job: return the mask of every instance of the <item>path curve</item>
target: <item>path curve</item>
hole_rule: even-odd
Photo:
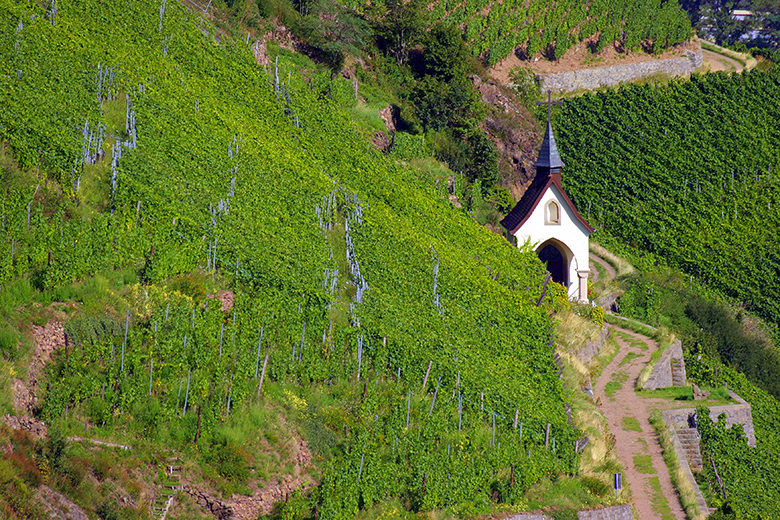
[[[617,273],[613,267],[605,260],[595,255],[594,253],[590,252],[589,255],[589,268],[592,274],[592,279],[594,282],[599,280],[598,271],[594,267],[594,263],[598,264],[606,270],[609,279],[611,280],[615,278]]]
[[[616,326],[611,327],[619,347],[618,353],[604,369],[600,377],[594,386],[594,395],[601,398],[602,402],[601,410],[607,420],[610,430],[616,441],[615,450],[624,468],[624,484],[630,485],[637,514],[639,520],[661,519],[661,515],[654,510],[652,505],[653,491],[650,480],[656,476],[659,481],[662,495],[667,502],[675,519],[685,520],[685,514],[662,456],[662,449],[652,426],[648,419],[653,409],[649,400],[639,397],[634,390],[636,381],[644,366],[649,362],[652,352],[658,349],[658,344],[650,338]],[[613,397],[607,397],[605,391],[607,383],[613,380],[613,376],[622,372],[628,376],[621,388],[616,391]],[[634,464],[634,456],[650,455],[653,473],[641,473]],[[624,429],[624,418],[633,418],[639,421],[641,432]],[[635,354],[621,366],[621,364],[629,353]]]
[[[735,72],[740,73],[744,68],[741,63],[734,59],[706,49],[702,49],[702,55],[704,62],[709,64],[711,72],[723,71],[728,72]]]

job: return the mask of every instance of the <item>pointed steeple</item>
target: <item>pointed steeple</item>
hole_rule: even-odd
[[[561,168],[565,165],[561,159],[549,119],[548,120],[547,128],[539,154],[537,161],[534,165],[538,170],[543,169],[549,170],[549,173],[559,173]]]
[[[537,105],[548,105],[548,118],[546,131],[537,161],[534,165],[539,173],[560,173],[561,168],[565,165],[561,159],[557,146],[551,124],[551,105],[561,105],[561,102],[553,102],[551,99],[551,93],[548,89],[548,102],[538,102]]]

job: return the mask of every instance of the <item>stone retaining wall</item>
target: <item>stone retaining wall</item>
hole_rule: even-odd
[[[595,341],[586,340],[586,345],[576,353],[577,359],[587,366],[595,356],[597,356],[605,344],[608,336],[608,327],[604,324],[598,336]]]
[[[685,57],[662,60],[653,60],[637,63],[547,74],[537,77],[543,92],[550,90],[554,92],[568,92],[580,90],[591,90],[603,87],[610,87],[655,74],[665,74],[671,76],[686,76],[704,64],[701,49],[696,51],[686,51]]]
[[[715,509],[710,509],[707,504],[694,477],[687,459],[686,453],[676,432],[676,428],[667,422],[667,427],[671,433],[671,437],[680,468],[696,494],[697,502],[700,512],[707,516],[712,513]]]
[[[726,426],[729,428],[735,424],[741,424],[742,426],[749,446],[756,447],[756,441],[752,418],[751,405],[734,392],[729,391],[729,395],[739,404],[709,407],[711,420],[716,421],[718,416],[722,413],[726,415]],[[688,428],[688,417],[695,412],[695,408],[684,408],[668,410],[662,412],[663,418],[667,424],[676,428]]]
[[[616,506],[590,510],[585,510],[577,512],[578,520],[633,520],[632,506],[627,505]],[[534,513],[519,513],[501,520],[553,520],[550,516]]]
[[[645,390],[654,390],[674,386],[671,361],[676,359],[682,366],[682,370],[684,375],[684,365],[683,354],[680,340],[677,340],[666,349],[656,363],[648,379],[642,387]],[[685,382],[683,377],[683,384],[680,386],[684,386]]]
[[[578,520],[633,520],[633,516],[632,507],[627,504],[625,505],[609,507],[599,509],[580,511],[578,513]]]

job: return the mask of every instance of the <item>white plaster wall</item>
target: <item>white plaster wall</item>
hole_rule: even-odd
[[[516,233],[518,247],[522,247],[527,239],[535,250],[549,239],[555,239],[567,246],[573,256],[569,258],[569,285],[568,290],[569,298],[579,298],[579,278],[576,270],[588,270],[588,238],[590,233],[585,227],[575,216],[566,203],[564,203],[559,190],[555,185],[551,185],[547,190],[529,218]],[[560,225],[545,224],[545,207],[550,200],[555,200],[561,209]]]

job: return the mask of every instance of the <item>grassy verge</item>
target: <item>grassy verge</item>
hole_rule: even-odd
[[[750,67],[747,66],[749,62],[752,58],[745,54],[736,52],[706,41],[702,40],[701,41],[702,48],[728,58],[736,61],[739,63],[745,68],[749,70],[755,63]]]
[[[686,517],[690,520],[703,520],[707,516],[701,512],[699,507],[696,493],[693,485],[680,465],[673,444],[671,432],[663,421],[660,411],[656,410],[651,415],[649,419],[651,424],[655,430],[660,444],[662,448],[663,457],[670,475],[672,483],[677,491],[686,514]]]
[[[675,516],[673,514],[666,498],[664,495],[660,485],[659,476],[649,478],[649,480],[652,490],[651,504],[653,511],[659,514],[662,520],[675,520]]]
[[[631,417],[624,417],[622,423],[623,430],[630,431],[642,432],[641,426],[637,418]]]
[[[609,251],[596,242],[591,241],[589,247],[592,252],[603,259],[615,269],[617,278],[635,271],[634,267],[625,259],[620,257]]]
[[[715,388],[709,387],[702,387],[703,390],[707,390],[711,392],[709,397],[706,401],[693,402],[692,388],[688,386],[682,387],[671,387],[654,390],[642,390],[636,394],[642,397],[664,399],[690,403],[689,406],[696,404],[702,404],[706,406],[717,406],[722,405],[735,404],[724,387],[719,387]]]
[[[653,338],[655,338],[658,333],[658,329],[655,328],[632,319],[612,314],[605,314],[605,321],[610,324],[625,328],[634,332]]]
[[[597,498],[602,505],[611,505],[628,501],[631,494],[623,494],[619,503],[610,488],[612,473],[624,471],[615,453],[615,437],[609,433],[609,428],[605,418],[594,401],[581,389],[588,386],[589,382],[600,373],[604,366],[610,363],[617,351],[614,340],[609,339],[600,354],[587,366],[580,362],[563,344],[558,351],[564,361],[563,379],[568,388],[576,389],[570,395],[573,416],[575,423],[590,440],[580,455],[580,471],[578,484],[565,479],[556,479],[558,486],[544,480],[527,495],[529,508],[535,504],[555,507],[555,517],[569,510],[573,512],[581,505],[593,504],[593,498]],[[557,496],[561,494],[565,495],[570,493],[575,502],[565,496]]]

